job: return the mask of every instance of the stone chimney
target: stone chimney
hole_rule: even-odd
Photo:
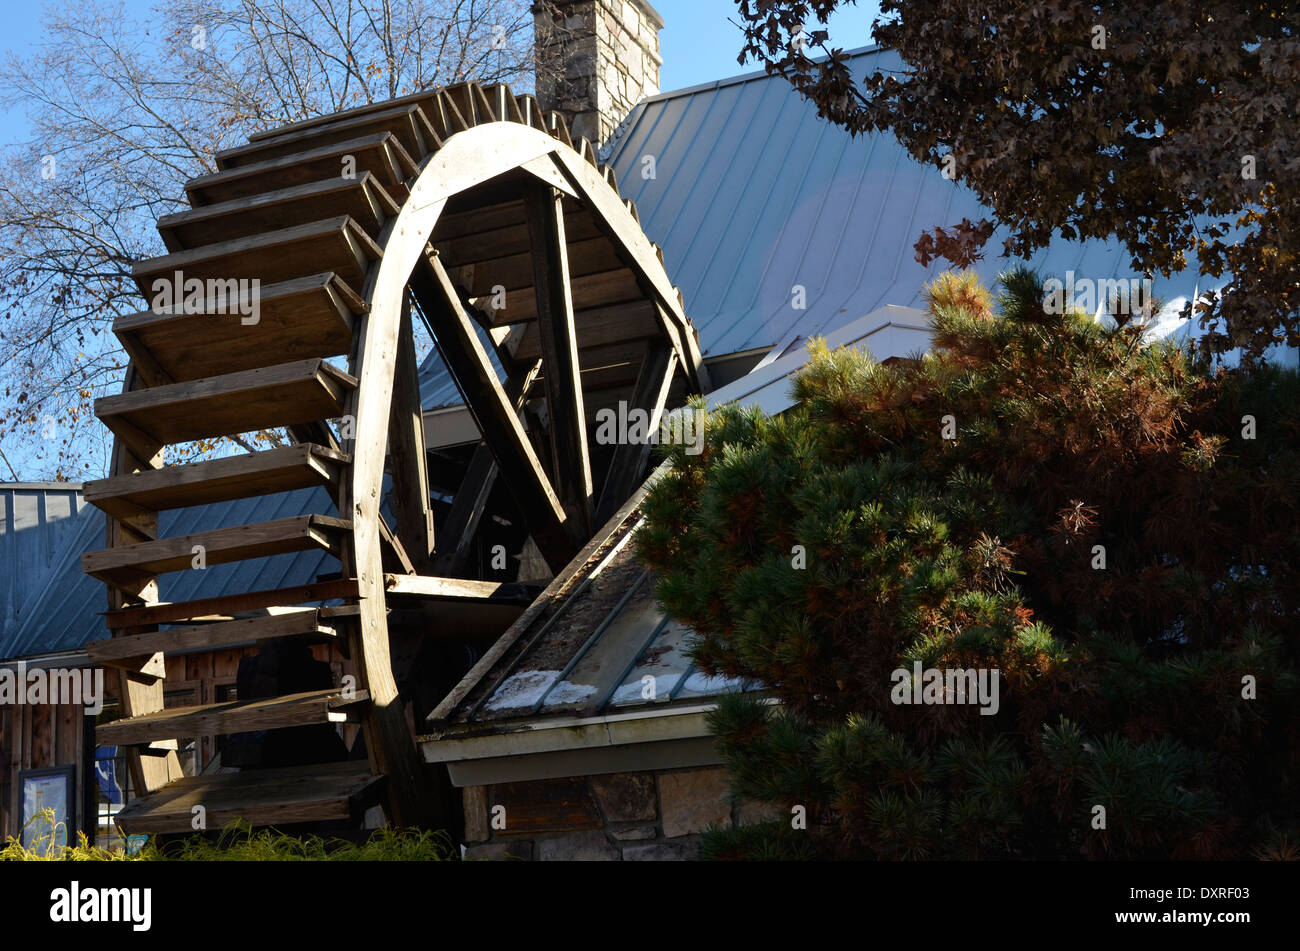
[[[544,0],[533,6],[536,42],[537,98],[544,109],[555,109],[566,116],[572,137],[585,136],[598,147],[607,140],[640,99],[659,93],[659,31],[664,25],[663,19],[646,0]]]

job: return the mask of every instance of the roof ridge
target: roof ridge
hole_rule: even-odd
[[[0,482],[0,491],[14,490],[33,491],[74,491],[79,492],[83,491],[83,482],[34,481],[30,482],[21,481],[19,482]]]
[[[667,91],[642,98],[637,105],[660,101],[756,80],[770,78],[770,74],[764,68],[750,72]],[[868,45],[845,51],[845,56],[854,57],[888,51],[879,44],[868,44]],[[810,61],[815,63],[822,62],[830,57],[824,56]]]

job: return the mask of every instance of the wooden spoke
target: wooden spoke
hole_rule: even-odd
[[[673,339],[679,356],[697,392],[705,392],[709,387],[708,376],[693,331],[683,312],[677,295],[648,241],[639,229],[633,230],[619,227],[619,215],[631,218],[626,208],[596,170],[576,153],[557,150],[553,155],[553,159],[565,177],[586,201],[607,235],[619,245],[638,274],[651,288],[661,309],[660,315],[666,335]]]
[[[676,366],[676,355],[672,347],[664,341],[656,341],[649,346],[641,364],[628,412],[635,410],[646,414],[647,426],[644,440],[622,442],[617,446],[606,477],[597,515],[597,524],[603,524],[635,490],[642,480],[648,463],[651,445],[650,437],[658,431]]]
[[[421,260],[410,284],[416,300],[430,322],[438,348],[453,373],[465,399],[526,517],[537,544],[552,569],[558,571],[574,553],[565,524],[567,516],[506,394],[447,273],[435,255]]]
[[[397,534],[416,572],[428,572],[434,544],[434,526],[429,501],[423,426],[408,293],[404,298],[402,320],[394,373],[393,407],[389,423],[389,455],[393,484],[393,503]]]
[[[590,535],[593,518],[592,482],[585,426],[585,412],[578,359],[561,193],[539,183],[528,186],[524,195],[531,242],[533,280],[545,377],[552,455],[562,501],[575,516],[571,533],[577,542]]]
[[[385,571],[397,571],[407,574],[416,574],[417,570],[402,541],[383,516],[378,515],[377,522],[382,551],[382,563]]]
[[[443,534],[446,539],[433,561],[434,574],[454,576],[462,571],[470,552],[472,543],[499,472],[493,453],[486,442],[480,442],[475,448],[461,485],[454,498],[451,510],[446,520]],[[506,395],[518,413],[541,368],[541,359],[535,359],[527,369],[511,378],[506,385]]]

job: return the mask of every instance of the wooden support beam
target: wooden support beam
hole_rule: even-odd
[[[150,674],[163,659],[159,655],[143,662],[139,671],[119,670],[119,695],[124,716],[133,717],[157,712],[164,708],[163,685],[159,678]],[[127,751],[127,767],[138,795],[154,792],[183,774],[177,754],[173,751],[161,757],[142,757],[135,749]],[[157,514],[148,513],[128,524],[116,518],[106,517],[106,544],[109,548],[158,538]],[[114,440],[111,472],[113,476],[161,468],[163,460],[161,451],[141,458],[121,437]],[[108,607],[110,612],[127,606],[129,596],[139,600],[158,599],[157,578],[149,578],[131,586],[128,592],[114,585],[107,585]],[[132,362],[127,368],[123,393],[134,391],[143,381]],[[117,633],[130,635],[153,631],[156,627],[142,626],[126,628]]]
[[[320,723],[344,722],[356,714],[349,711],[369,699],[364,691],[357,690],[354,696],[343,697],[337,687],[282,696],[172,708],[147,715],[120,720],[98,727],[99,736],[104,745],[139,745],[162,739],[276,729]]]
[[[440,535],[440,546],[432,561],[433,574],[455,577],[463,571],[472,549],[473,540],[500,470],[486,441],[481,441],[475,448]]]
[[[411,288],[415,299],[431,325],[435,341],[498,464],[527,519],[533,537],[553,571],[563,567],[575,548],[566,529],[567,516],[495,372],[455,289],[435,253],[422,257],[411,276]]]
[[[668,394],[677,364],[676,353],[666,340],[656,340],[650,344],[640,366],[629,411],[639,410],[647,414],[648,422],[644,440],[637,442],[629,440],[620,444],[616,448],[607,473],[597,512],[597,524],[604,524],[636,489],[642,480],[649,458],[652,435],[658,432]]]
[[[500,471],[491,450],[485,442],[480,442],[474,451],[461,484],[455,495],[441,536],[444,540],[433,558],[433,574],[454,577],[463,570],[489,497]],[[541,359],[533,359],[529,368],[507,380],[506,393],[518,413],[522,410],[527,394],[540,371]]]
[[[456,576],[463,570],[471,551],[473,540],[499,472],[494,456],[486,442],[481,441],[474,450],[460,487],[454,496],[451,508],[439,537],[439,548],[432,560],[432,572],[437,575]]]
[[[541,590],[536,586],[512,582],[497,582],[439,577],[386,574],[384,578],[387,596],[408,596],[431,599],[530,604]]]
[[[593,521],[593,490],[585,424],[585,413],[577,348],[561,193],[543,183],[528,184],[524,194],[530,240],[533,280],[543,361],[555,474],[563,503],[572,515],[570,534],[578,545],[590,535]]]
[[[117,608],[105,613],[107,627],[116,630],[145,627],[178,622],[212,621],[216,622],[230,620],[245,612],[337,599],[349,599],[358,597],[358,583],[353,579],[336,579],[302,586],[223,595],[183,602],[164,602]]]
[[[396,534],[417,573],[428,572],[434,544],[434,527],[429,500],[423,425],[408,293],[403,299],[402,318],[394,369],[393,408],[389,418],[389,460],[393,483],[393,504]]]

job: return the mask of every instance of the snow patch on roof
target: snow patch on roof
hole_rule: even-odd
[[[530,707],[538,702],[559,676],[559,670],[531,670],[514,673],[502,683],[485,706],[486,710],[497,710]]]
[[[563,681],[556,684],[561,672],[557,670],[528,670],[513,674],[498,687],[484,708],[489,711],[532,707],[544,698],[554,703],[572,703],[584,700],[597,691],[594,686]]]

